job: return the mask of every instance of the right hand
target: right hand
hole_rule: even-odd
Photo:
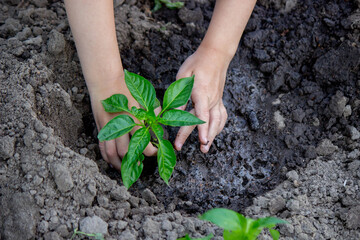
[[[131,95],[125,84],[124,76],[122,76],[117,78],[113,81],[109,81],[101,87],[91,87],[92,91],[90,93],[92,109],[98,131],[104,127],[108,122],[116,116],[120,114],[128,114],[126,113],[106,113],[100,101],[109,97],[114,94],[124,94],[128,98],[130,110],[132,106],[139,108],[140,106],[137,102]],[[134,132],[141,127],[136,126],[129,134],[126,134],[116,139],[108,141],[99,142],[100,151],[104,160],[109,164],[119,171],[121,170],[121,160],[124,156],[127,153],[130,139],[130,135],[134,133]],[[156,149],[150,142],[143,152],[146,156],[155,156],[157,152],[157,147]],[[134,121],[138,123],[137,119],[131,115],[130,115],[134,120]],[[155,112],[156,113],[161,112],[157,108]]]

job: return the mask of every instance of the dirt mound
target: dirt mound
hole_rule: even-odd
[[[205,155],[198,150],[197,134],[193,133],[178,155],[178,162],[168,188],[160,179],[156,172],[156,162],[152,159],[146,159],[144,174],[129,192],[122,186],[119,174],[108,167],[101,158],[96,142],[96,134],[87,92],[62,2],[54,1],[7,1],[0,3],[0,80],[1,84],[0,133],[0,237],[7,239],[68,239],[75,228],[107,234],[108,239],[175,239],[189,233],[195,238],[211,233],[220,236],[222,231],[193,217],[212,207],[228,207],[255,217],[275,215],[288,220],[290,224],[280,228],[281,234],[289,239],[359,239],[360,166],[359,162],[360,128],[359,68],[360,58],[358,12],[356,3],[351,1],[259,1],[249,22],[237,53],[229,69],[224,98],[229,118],[224,130],[216,139],[209,154]],[[153,80],[160,99],[165,90],[173,80],[182,61],[197,48],[209,22],[214,2],[200,1],[187,1],[184,9],[177,11],[164,9],[154,14],[149,13],[149,4],[141,1],[114,1],[119,43],[125,67]],[[168,129],[170,141],[174,139],[177,129]]]

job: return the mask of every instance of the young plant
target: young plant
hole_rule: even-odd
[[[105,239],[102,233],[98,233],[92,234],[79,231],[78,231],[77,227],[74,231],[74,232],[71,238],[69,239],[72,240],[73,240],[76,235],[83,235],[89,237],[93,237],[97,240],[105,240]]]
[[[156,97],[155,90],[151,83],[140,75],[125,70],[125,82],[131,94],[134,98],[143,108],[139,108],[133,107],[128,109],[128,100],[125,95],[120,94],[116,94],[102,101],[105,111],[111,113],[124,112],[132,115],[140,121],[137,123],[128,115],[118,115],[108,122],[99,132],[98,138],[101,142],[115,139],[130,132],[135,126],[139,127],[132,136],[129,144],[128,151],[122,160],[121,170],[121,174],[124,185],[128,188],[138,179],[143,169],[143,164],[144,156],[142,153],[146,147],[150,142],[158,148],[157,157],[158,167],[160,176],[167,185],[176,163],[176,155],[171,142],[163,138],[164,130],[160,124],[171,126],[183,126],[196,125],[206,123],[190,113],[182,110],[174,109],[186,104],[190,97],[194,82],[194,76],[180,79],[172,83],[165,92],[164,96],[162,109],[158,116],[155,115],[154,109],[160,106],[160,102]]]
[[[280,234],[277,230],[273,229],[277,224],[287,224],[287,222],[283,220],[273,217],[260,218],[256,220],[249,218],[244,217],[243,215],[231,210],[222,208],[216,208],[208,211],[199,217],[201,220],[205,220],[211,222],[224,230],[223,235],[224,240],[255,240],[264,228],[268,228],[273,239],[274,240],[278,240],[280,235]],[[194,240],[187,236],[181,240]],[[206,239],[211,239],[209,238],[203,238]]]
[[[154,12],[160,10],[163,4],[168,8],[171,9],[179,9],[183,7],[184,6],[184,2],[171,2],[171,0],[154,0],[154,4],[155,4],[153,9],[151,10]]]
[[[187,234],[185,237],[177,239],[178,240],[211,240],[212,237],[214,237],[213,234],[211,234],[207,236],[202,238],[198,238],[194,239],[195,238],[189,238],[191,237]]]

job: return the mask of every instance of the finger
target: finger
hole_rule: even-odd
[[[177,109],[185,111],[187,104],[181,106],[177,108],[174,109]]]
[[[122,158],[124,157],[128,150],[129,143],[130,139],[129,134],[126,134],[120,137],[115,139],[116,145],[117,154]]]
[[[196,125],[198,126],[199,136],[199,140],[202,145],[206,145],[208,142],[208,138],[209,118],[209,109],[208,100],[203,98],[195,102],[195,112],[197,117],[205,122],[204,124]]]
[[[200,149],[203,153],[207,153],[208,152],[213,141],[218,132],[218,129],[220,125],[221,121],[221,114],[219,105],[217,105],[211,109],[210,114],[210,118],[208,134],[208,141],[209,141],[206,145],[202,145],[201,144]]]
[[[193,73],[192,71],[185,70],[186,66],[181,66],[181,67],[178,72],[176,76],[176,80],[178,80],[186,77],[190,77],[194,74]]]
[[[195,125],[191,126],[184,126],[180,128],[177,134],[174,144],[176,150],[179,151],[180,151],[183,145],[188,137],[195,128],[197,126]],[[193,114],[194,114],[195,110],[196,109],[193,109],[189,112]]]
[[[145,155],[149,157],[154,156],[156,156],[158,149],[155,147],[150,143],[149,143],[143,152],[144,154]]]
[[[158,115],[161,111],[162,109],[160,105],[159,107],[157,107],[154,111],[156,116],[158,116]]]
[[[105,148],[105,153],[107,157],[108,161],[107,162],[109,163],[115,168],[119,171],[121,170],[121,161],[117,151],[116,144],[115,140],[110,140],[112,141],[108,141],[104,142]]]
[[[99,148],[102,156],[105,161],[108,162],[108,160],[105,150],[105,142],[100,142],[99,140]]]
[[[222,102],[220,105],[221,121],[220,126],[218,130],[218,134],[217,132],[218,135],[223,129],[226,123],[228,116],[227,111],[224,105],[223,104]]]

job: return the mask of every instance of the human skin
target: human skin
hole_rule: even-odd
[[[191,97],[194,107],[191,112],[207,123],[198,126],[200,149],[203,153],[207,153],[216,135],[220,133],[226,123],[227,113],[222,101],[223,92],[227,69],[231,60],[235,53],[242,34],[256,1],[252,0],[217,0],[212,19],[205,37],[195,53],[189,57],[182,65],[176,77],[178,79],[196,74],[195,81]],[[128,98],[130,107],[139,105],[127,89],[124,79],[124,74],[116,37],[113,4],[112,0],[97,1],[81,0],[65,0],[65,5],[69,21],[87,86],[90,94],[92,109],[98,130],[102,127],[116,115],[105,112],[100,102],[114,94],[122,93]],[[99,143],[100,150],[104,160],[120,171],[121,165],[121,159],[127,151],[131,135],[127,134],[114,140]],[[194,130],[195,126],[181,127],[174,142],[175,149],[180,150],[190,133]],[[150,143],[143,152],[147,156],[156,155],[157,149]],[[185,109],[185,105],[180,108]]]

